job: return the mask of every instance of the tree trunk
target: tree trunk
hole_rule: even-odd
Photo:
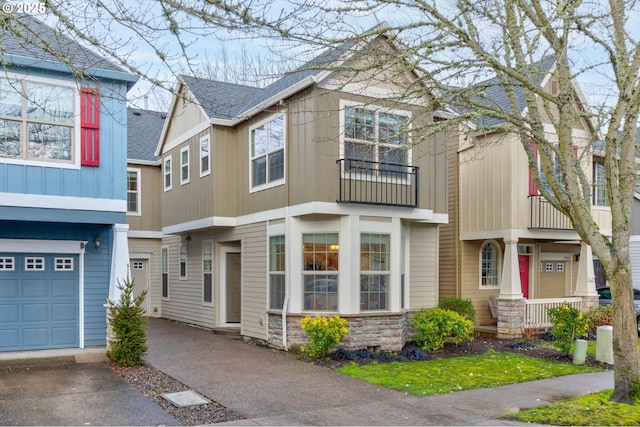
[[[610,282],[612,293],[612,300],[614,305],[613,336],[614,373],[615,384],[614,393],[610,400],[616,402],[634,404],[634,398],[638,397],[638,381],[640,377],[640,371],[638,357],[638,335],[634,301],[630,262],[627,250],[626,261],[621,259],[621,267],[615,270]]]

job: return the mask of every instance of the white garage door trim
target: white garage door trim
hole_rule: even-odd
[[[79,348],[84,348],[84,259],[85,247],[88,241],[54,240],[16,239],[0,239],[0,252],[12,253],[36,253],[59,254],[77,254],[79,258],[78,262],[79,286]]]

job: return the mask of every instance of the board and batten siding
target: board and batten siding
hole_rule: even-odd
[[[154,166],[130,164],[129,167],[135,169],[140,169],[140,190],[139,199],[140,203],[139,210],[139,215],[127,215],[127,222],[130,226],[130,230],[151,231],[160,231],[162,227],[162,185],[161,168],[158,166]]]
[[[409,301],[411,310],[417,310],[421,308],[429,308],[437,306],[438,302],[438,225],[412,223],[409,225],[410,251],[410,272]]]

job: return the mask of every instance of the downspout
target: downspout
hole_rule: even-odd
[[[285,351],[288,351],[287,336],[287,323],[286,325],[287,313],[286,308],[288,304],[289,295],[286,295],[283,303],[282,316],[282,334],[283,346]]]

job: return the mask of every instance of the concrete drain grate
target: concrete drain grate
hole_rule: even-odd
[[[170,402],[177,407],[183,407],[199,405],[210,403],[208,400],[194,391],[190,390],[186,391],[162,394],[161,396]]]

